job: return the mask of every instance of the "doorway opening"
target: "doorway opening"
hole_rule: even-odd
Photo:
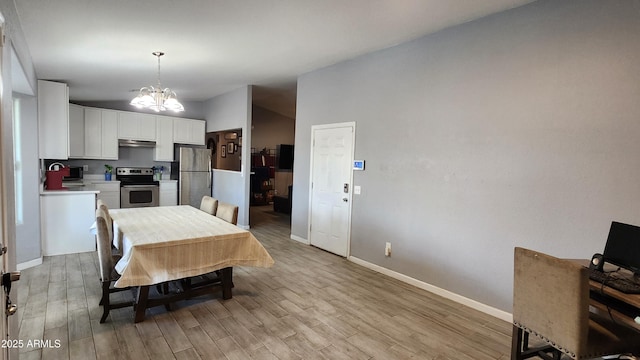
[[[233,129],[229,130],[213,132],[209,132],[206,134],[205,141],[206,146],[211,152],[211,165],[212,169],[216,169],[234,171],[241,171],[242,161],[242,129]]]

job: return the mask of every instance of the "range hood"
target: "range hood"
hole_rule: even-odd
[[[122,147],[141,147],[152,148],[156,146],[156,142],[154,141],[135,140],[131,140],[119,139],[119,146]]]

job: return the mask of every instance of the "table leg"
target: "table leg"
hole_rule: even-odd
[[[222,289],[222,297],[224,300],[231,299],[232,297],[232,267],[222,268],[221,273],[222,277],[221,281]]]
[[[149,286],[140,286],[138,289],[137,299],[136,297],[135,317],[134,322],[137,323],[143,321],[145,316],[147,305],[149,290]]]

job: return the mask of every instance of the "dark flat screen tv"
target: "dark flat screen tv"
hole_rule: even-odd
[[[636,274],[640,274],[640,227],[632,225],[617,222],[613,221],[611,226],[605,247],[603,255],[605,262],[613,264],[629,270]]]
[[[282,144],[278,146],[278,153],[277,151],[278,159],[278,169],[283,170],[291,170],[293,167],[294,145]]]

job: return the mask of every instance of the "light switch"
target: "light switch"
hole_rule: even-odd
[[[353,189],[354,190],[354,194],[358,195],[361,194],[361,186],[355,185]]]

